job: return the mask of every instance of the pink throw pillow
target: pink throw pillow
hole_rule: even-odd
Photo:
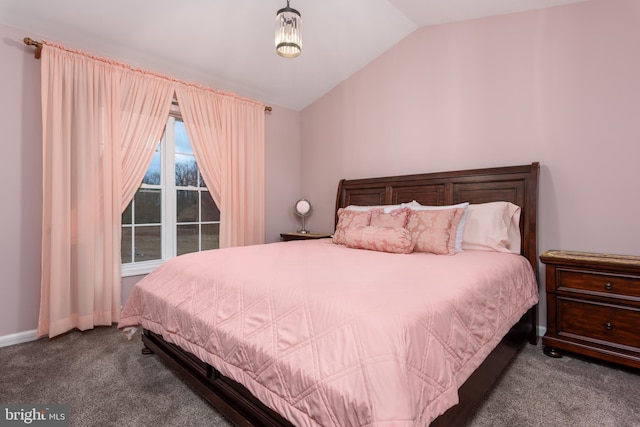
[[[336,230],[333,237],[333,242],[339,244],[346,244],[345,236],[345,232],[351,228],[362,227],[367,227],[370,223],[371,211],[357,211],[340,208],[338,211],[338,222],[336,226]]]
[[[455,255],[455,242],[457,226],[464,212],[462,208],[455,209],[433,210],[412,210],[409,216],[407,228],[410,232],[415,243],[414,251],[421,252],[427,252],[436,254],[451,255]]]
[[[400,227],[367,226],[367,227],[350,228],[345,234],[346,246],[350,248],[363,249],[393,253],[407,254],[412,252],[414,246],[411,234],[407,229]]]
[[[388,212],[378,209],[372,211],[370,225],[372,226],[405,228],[407,224],[409,215],[411,209],[407,207],[392,210]]]

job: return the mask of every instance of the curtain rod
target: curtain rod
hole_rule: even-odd
[[[34,55],[36,59],[40,59],[41,55],[42,47],[42,43],[38,41],[32,39],[26,36],[23,40],[24,43],[29,46],[35,46],[35,51]],[[264,106],[265,111],[271,112],[273,107],[269,106]]]

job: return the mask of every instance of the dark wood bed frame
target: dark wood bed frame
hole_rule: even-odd
[[[533,163],[529,165],[365,179],[343,180],[339,183],[336,204],[336,222],[338,208],[350,205],[372,205],[395,204],[415,200],[425,205],[445,205],[463,202],[480,203],[495,201],[509,201],[521,207],[522,255],[528,259],[537,275],[537,255],[536,232],[539,164]],[[215,368],[176,346],[165,341],[157,334],[144,329],[142,339],[144,344],[143,353],[155,353],[216,408],[239,426],[292,426],[289,422],[263,404],[241,385],[221,375]],[[533,306],[509,332],[480,366],[459,389],[460,402],[436,419],[430,426],[462,426],[473,413],[504,370],[527,340],[532,344],[537,344],[537,306]]]

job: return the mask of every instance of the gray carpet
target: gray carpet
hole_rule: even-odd
[[[84,333],[73,332],[52,340],[45,339],[0,349],[0,403],[46,404],[59,403],[70,404],[72,426],[232,426],[228,422],[175,376],[155,355],[142,355],[139,333],[129,342],[116,328],[99,328]],[[527,345],[519,355],[468,425],[472,427],[527,426],[615,427],[640,426],[640,375],[637,371],[599,363],[575,357],[552,359],[543,355],[541,347]]]

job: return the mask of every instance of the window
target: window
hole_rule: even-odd
[[[186,253],[218,248],[220,213],[202,179],[183,123],[178,115],[172,115],[168,119],[163,136],[156,149],[151,163],[135,196],[122,215],[122,230],[121,253],[124,276],[143,274],[150,272],[165,260]]]

